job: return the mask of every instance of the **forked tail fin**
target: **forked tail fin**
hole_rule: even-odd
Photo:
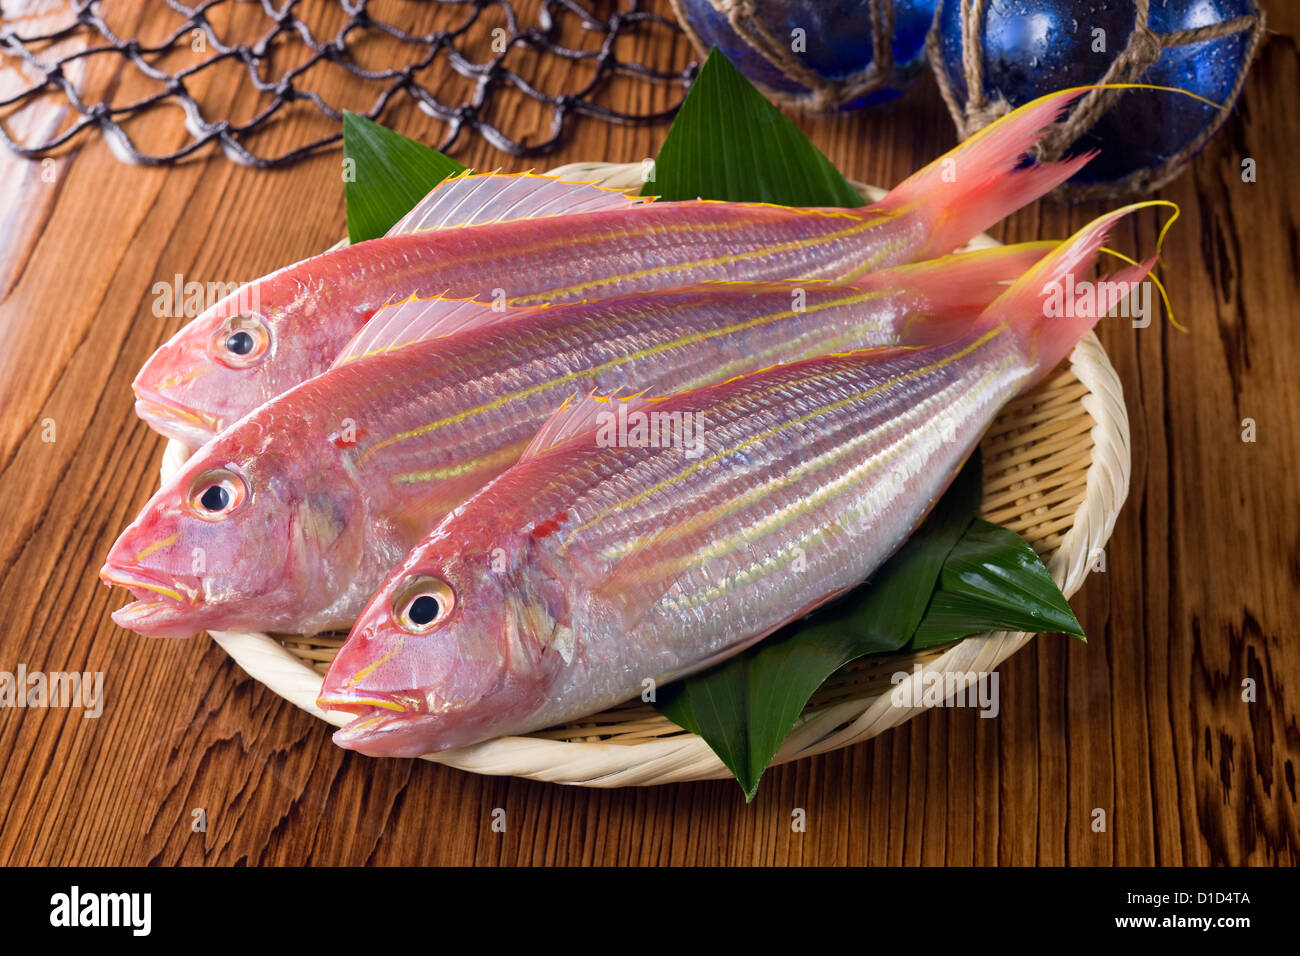
[[[901,343],[910,346],[936,345],[956,340],[970,331],[985,309],[1027,270],[1058,246],[1059,242],[1048,240],[982,249],[895,267],[868,274],[858,283],[880,289],[903,288],[915,294],[918,306],[899,335]]]
[[[915,258],[930,258],[951,252],[1022,206],[1032,202],[1072,177],[1096,154],[1091,153],[1053,163],[1025,164],[1028,152],[1044,133],[1087,88],[1074,88],[1042,96],[1004,116],[906,179],[874,206],[879,209],[902,214],[910,211],[924,218],[931,233],[929,246]]]
[[[1045,376],[1068,355],[1080,338],[1102,318],[1134,292],[1158,260],[1156,256],[1138,265],[1127,267],[1101,281],[1089,282],[1087,277],[1107,237],[1108,230],[1118,221],[1141,209],[1168,204],[1162,201],[1147,201],[1126,206],[1095,219],[1032,267],[985,310],[977,325],[984,327],[1006,326],[1017,337],[1024,352],[1032,357],[1037,372],[1029,385]]]

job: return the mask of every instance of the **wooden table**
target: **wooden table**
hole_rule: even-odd
[[[1089,644],[1046,636],[1001,668],[1001,719],[980,720],[973,710],[935,710],[874,741],[770,772],[752,806],[731,782],[605,792],[477,776],[413,761],[371,761],[332,746],[327,728],[249,679],[209,640],[146,640],[117,628],[108,617],[124,598],[96,582],[105,551],[155,488],[162,441],[132,415],[130,381],[141,363],[183,320],[153,315],[154,283],[173,279],[247,280],[330,245],[342,232],[343,198],[337,150],[276,173],[240,167],[213,150],[172,169],[121,165],[99,136],[84,136],[46,165],[0,156],[0,670],[103,671],[107,702],[99,720],[72,709],[0,710],[0,864],[566,863],[571,864],[1265,864],[1296,863],[1300,585],[1300,333],[1296,305],[1300,252],[1300,192],[1294,184],[1300,139],[1300,10],[1271,0],[1270,32],[1237,110],[1186,174],[1161,193],[1184,209],[1165,249],[1164,275],[1187,335],[1159,322],[1144,330],[1103,322],[1100,333],[1126,387],[1133,432],[1134,482],[1100,572],[1073,601]],[[795,119],[843,171],[886,186],[954,144],[952,126],[928,78],[898,106],[852,116]],[[582,158],[630,161],[654,154],[665,127],[619,127],[583,119],[539,169]],[[1009,241],[1066,235],[1103,208],[1040,203],[1011,218],[996,234]],[[661,30],[629,44],[635,55],[668,68],[691,59],[686,43]],[[530,168],[473,138],[457,157],[476,168]],[[234,81],[200,91],[220,107],[248,113],[255,100]],[[621,89],[610,102],[642,109],[671,104],[673,89]],[[409,110],[390,120],[407,134],[436,142],[440,126]],[[1128,250],[1153,248],[1156,213],[1118,238]],[[153,145],[175,149],[185,137],[171,118],[152,127]],[[142,83],[118,65],[103,80],[125,91]],[[331,74],[318,87],[346,106],[349,87]],[[295,120],[268,134],[272,146],[302,138]],[[517,106],[518,129],[544,126],[539,110]],[[1258,182],[1242,183],[1242,158],[1257,159]],[[493,809],[507,810],[508,832],[492,832]],[[791,832],[794,809],[807,810],[807,833]],[[1257,441],[1241,440],[1245,418],[1254,419]],[[1255,682],[1255,702],[1242,701],[1245,679]],[[1094,831],[1095,808],[1105,810],[1106,830]],[[201,807],[207,831],[191,827]]]

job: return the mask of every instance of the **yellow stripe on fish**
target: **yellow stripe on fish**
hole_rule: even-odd
[[[859,266],[845,275],[841,281],[852,281],[875,269],[883,260],[905,246],[910,240],[906,235],[887,243],[884,247],[868,258]]]
[[[629,279],[636,279],[711,266],[724,266],[755,257],[813,248],[857,235],[893,218],[892,213],[871,219],[851,216],[859,221],[849,228],[831,233],[783,242],[746,252],[713,257],[687,262],[665,264],[615,276],[593,280],[546,292],[527,295],[510,300],[513,305],[533,304],[560,298],[570,298],[603,286],[616,285]],[[852,274],[857,275],[867,271],[886,254],[896,249],[903,239],[871,257],[867,264]],[[645,235],[683,229],[696,232],[698,227],[689,223],[644,230]],[[798,210],[804,215],[810,212],[825,214],[818,210]],[[730,223],[726,228],[735,228]]]
[[[394,480],[400,483],[409,484],[448,480],[485,469],[491,469],[493,475],[517,461],[528,443],[522,442],[506,447],[471,460],[444,467],[415,472],[400,473],[394,476]],[[454,507],[454,503],[449,503],[448,508]]]
[[[132,580],[129,586],[147,589],[166,596],[179,603],[184,603],[186,599],[179,591],[160,585],[141,580]]]
[[[176,542],[180,536],[180,532],[178,531],[167,538],[156,542],[148,546],[142,550],[136,555],[135,560],[139,564],[145,557],[163,548],[168,547]]]
[[[466,421],[478,415],[500,408],[518,400],[579,381],[631,362],[646,359],[662,352],[789,318],[791,309],[784,309],[725,327],[693,333],[616,357],[592,368],[570,372],[558,377],[500,397],[481,405],[392,436],[370,445],[362,452],[360,460],[363,464],[379,450],[409,439],[420,437],[440,428]],[[822,310],[863,303],[890,293],[883,291],[869,291],[810,306],[804,311],[814,313]],[[458,474],[472,469],[477,465],[475,460],[456,467]],[[398,480],[407,480],[405,475]]]
[[[398,641],[389,651],[365,667],[360,670],[346,681],[348,686],[354,685],[368,676],[399,652],[404,644],[404,638]]]
[[[189,372],[179,373],[159,381],[157,385],[157,389],[164,389],[185,383],[192,380],[211,369],[211,365],[195,365]]]
[[[778,424],[769,429],[738,444],[699,461],[632,497],[600,511],[587,521],[575,527],[565,538],[566,543],[579,533],[592,527],[616,511],[629,509],[660,491],[670,488],[699,470],[747,448],[776,436],[788,429],[801,425],[818,417],[870,398],[890,387],[940,369],[966,356],[1005,331],[1005,326],[998,326],[982,335],[962,349],[926,366],[911,370],[867,390],[819,407],[801,416]],[[839,372],[834,371],[815,376],[811,381],[832,377]],[[769,390],[774,393],[785,387],[785,383],[777,382]],[[628,544],[627,551],[635,550],[638,545]],[[749,400],[750,396],[739,396],[737,400]]]
[[[801,500],[796,508],[771,513],[764,520],[743,527],[725,538],[715,539],[683,560],[669,560],[650,568],[656,574],[665,571],[684,571],[692,566],[723,558],[784,527],[862,480],[864,475],[883,469],[887,471],[891,461],[900,455],[903,449],[899,446],[870,461],[862,464],[816,490]],[[830,467],[864,443],[875,439],[873,434],[863,434],[837,447],[816,461],[801,464],[789,481],[770,480],[741,502],[734,500],[711,510],[691,523],[698,527],[710,520],[727,516],[778,488]],[[666,603],[674,608],[696,606],[722,594],[734,583],[759,579],[787,566],[769,554],[764,559],[737,569],[733,581],[721,581]],[[812,529],[808,537],[786,545],[785,552],[800,548],[808,551],[830,534],[833,527],[849,527],[858,519],[865,507],[844,515],[834,524]],[[1013,355],[1004,360],[969,391],[974,392],[1003,373],[1016,360]]]

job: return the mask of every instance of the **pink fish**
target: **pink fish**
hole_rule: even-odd
[[[865,579],[905,540],[940,496],[1003,405],[1054,368],[1096,320],[1095,314],[1045,318],[1045,287],[1092,264],[1107,227],[1134,206],[1096,221],[1038,264],[993,303],[969,333],[946,345],[846,353],[808,359],[662,399],[636,401],[629,412],[660,421],[659,442],[610,441],[609,402],[585,401],[561,412],[541,431],[522,459],[455,510],[392,573],[361,616],[325,677],[318,705],[356,715],[334,738],[339,745],[377,756],[414,756],[561,723],[608,707],[736,653]],[[1123,272],[1116,282],[1137,283],[1149,265]],[[687,430],[704,443],[692,455]]]
[[[134,380],[137,413],[159,432],[197,446],[255,407],[328,368],[345,343],[385,304],[411,295],[482,299],[523,305],[591,299],[718,280],[854,279],[872,269],[944,254],[1073,175],[1090,157],[1018,169],[1026,152],[1080,91],[1048,95],[1011,113],[906,180],[880,202],[860,209],[795,209],[764,204],[704,202],[646,203],[618,192],[534,176],[467,176],[445,181],[386,236],[304,260],[259,279],[208,308],[156,351]]]
[[[205,445],[159,490],[113,547],[101,575],[106,582],[131,588],[138,600],[114,614],[117,623],[151,636],[186,636],[204,629],[309,632],[350,625],[385,575],[445,514],[513,463],[551,413],[575,392],[652,387],[665,390],[693,387],[756,368],[846,348],[960,336],[984,307],[1055,244],[1037,242],[878,271],[855,283],[710,283],[678,290],[503,312],[470,300],[414,300],[386,309],[362,330],[331,369],[258,408]]]

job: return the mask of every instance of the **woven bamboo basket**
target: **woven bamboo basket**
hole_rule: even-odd
[[[1130,470],[1128,421],[1119,380],[1098,340],[1090,332],[1050,378],[1006,407],[982,440],[983,476],[982,516],[1017,531],[1035,548],[1067,598],[1081,587],[1094,556],[1107,542],[1128,489]],[[577,721],[524,736],[506,737],[422,758],[469,771],[593,787],[641,786],[727,777],[730,773],[700,737],[686,732],[638,700]],[[951,676],[954,693],[1019,650],[1033,635],[999,631],[922,653],[873,656],[841,670],[816,693],[774,761],[778,764],[845,747],[898,726],[925,708],[893,705],[891,675],[907,672],[917,702],[934,674]],[[325,670],[346,636],[212,632],[213,639],[251,676],[304,711],[338,726],[347,722],[347,715],[323,712],[315,706]],[[640,186],[641,164],[582,163],[550,171],[566,178],[621,188]],[[161,471],[164,479],[185,461],[191,449],[173,440],[166,447]],[[877,200],[885,191],[859,184],[864,198]],[[981,235],[969,248],[993,246],[995,240]]]

